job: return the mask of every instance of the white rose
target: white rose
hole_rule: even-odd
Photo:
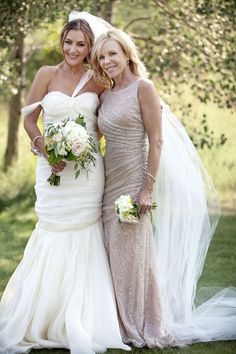
[[[86,143],[88,139],[88,135],[84,127],[83,127],[79,125],[75,124],[75,125],[73,128],[73,130],[67,131],[66,131],[64,135],[65,135],[67,143],[71,146],[72,145],[74,141],[78,141],[78,140],[83,144],[85,144]]]
[[[75,129],[74,128],[74,132],[78,135],[77,136],[81,138],[84,142],[87,141],[88,137],[87,131],[86,130],[83,126],[79,125],[77,125]]]
[[[71,150],[74,155],[78,157],[84,150],[86,146],[86,145],[82,143],[78,140],[79,141],[74,141],[72,145]]]
[[[121,196],[120,196],[116,202],[119,208],[121,214],[122,214],[132,209],[133,207],[132,201],[130,196],[128,195],[123,195]]]
[[[69,120],[66,124],[63,129],[66,134],[68,134],[78,125],[73,121]]]
[[[55,143],[62,141],[62,134],[59,132],[55,134],[52,136],[52,142],[57,142]]]

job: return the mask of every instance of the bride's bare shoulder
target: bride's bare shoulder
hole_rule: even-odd
[[[58,65],[54,65],[56,66],[44,66],[39,69],[36,75],[37,76],[41,78],[44,78],[50,81],[53,76],[57,74],[60,69],[60,66]]]
[[[48,91],[48,87],[50,83],[55,76],[58,70],[59,70],[59,66],[55,66],[44,66],[40,68],[36,74],[36,75],[32,84],[30,92],[28,98],[28,104],[41,100],[45,95]]]

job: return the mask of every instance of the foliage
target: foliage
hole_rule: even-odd
[[[236,43],[236,4],[234,0],[220,1],[200,0],[202,1],[190,0],[183,2],[179,0],[165,2],[157,0],[150,0],[146,2],[130,0],[130,6],[137,8],[137,2],[141,13],[147,16],[136,16],[136,11],[130,11],[130,20],[128,24],[125,19],[122,24],[126,30],[133,32],[144,60],[151,73],[158,73],[158,77],[163,81],[166,90],[170,92],[177,83],[191,83],[191,88],[196,96],[205,103],[210,100],[216,103],[221,107],[236,107],[236,87],[235,83],[236,75],[235,69],[236,65],[235,49]]]
[[[157,73],[158,79],[162,82],[166,94],[178,89],[179,84],[190,83],[192,90],[199,100],[206,103],[210,100],[216,103],[221,107],[236,107],[236,74],[235,70],[236,64],[235,50],[236,42],[236,4],[234,0],[221,1],[217,0],[189,0],[185,2],[174,0],[166,2],[159,0],[149,0],[145,2],[138,0],[128,0],[122,1],[116,0],[114,14],[115,24],[132,33],[136,39],[142,56],[148,68],[153,75]],[[98,3],[94,0],[66,0],[38,1],[2,0],[0,4],[0,25],[1,29],[0,38],[0,82],[15,82],[14,71],[15,63],[5,60],[10,53],[6,48],[11,47],[19,30],[26,35],[34,29],[44,26],[48,23],[52,23],[59,18],[66,18],[71,9],[87,10],[98,14],[104,4],[114,2],[110,0],[103,0]]]
[[[235,54],[236,40],[236,4],[234,0],[220,1],[198,0],[189,0],[185,2],[178,0],[171,1],[151,0],[145,2],[137,0],[126,0],[127,7],[123,7],[123,1],[118,2],[116,12],[120,14],[117,24],[132,34],[138,46],[141,56],[152,76],[157,80],[159,93],[165,100],[170,101],[170,96],[174,94],[181,96],[183,85],[187,85],[200,102],[206,103],[210,101],[216,103],[220,108],[227,107],[236,110],[236,58]],[[192,139],[197,147],[202,148],[206,146],[210,147],[223,145],[227,138],[221,133],[218,137],[214,134],[213,129],[209,127],[207,119],[203,115],[196,132],[193,128],[190,133]],[[179,101],[179,105],[184,122],[188,121],[189,114],[192,110],[190,101],[184,105]],[[200,133],[201,141],[197,141]]]
[[[0,83],[2,86],[0,93],[16,93],[19,84],[20,78],[17,78],[17,65],[19,65],[16,60],[12,60],[12,50],[14,50],[14,46],[15,40],[19,32],[23,33],[25,37],[35,29],[42,28],[55,21],[59,18],[63,18],[65,22],[70,11],[75,10],[84,11],[82,10],[88,11],[99,10],[105,4],[109,2],[108,0],[103,0],[99,2],[99,6],[96,0],[49,0],[27,0],[23,1],[19,0],[1,0],[0,5],[0,26],[1,30],[0,35]]]

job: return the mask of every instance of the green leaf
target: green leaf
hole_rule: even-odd
[[[83,115],[79,114],[77,118],[75,120],[76,123],[84,127],[85,129],[86,126],[85,119]]]
[[[76,161],[77,159],[77,157],[73,155],[74,154],[70,151],[66,157],[66,160],[71,161]]]
[[[75,174],[75,179],[77,179],[78,178],[80,174],[80,170],[77,170]]]

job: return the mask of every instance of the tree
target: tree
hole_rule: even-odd
[[[166,94],[176,93],[180,96],[183,85],[187,86],[200,101],[206,103],[210,101],[217,103],[219,107],[236,108],[236,62],[234,50],[236,43],[236,7],[235,0],[189,0],[185,2],[178,0],[165,1],[161,0],[103,0],[99,1],[93,0],[40,0],[27,0],[23,2],[19,0],[2,0],[0,4],[1,15],[0,20],[1,31],[0,36],[0,78],[5,96],[10,100],[8,145],[6,150],[5,165],[6,169],[13,161],[13,157],[17,155],[17,135],[20,116],[21,91],[24,86],[24,65],[26,61],[20,59],[19,53],[23,53],[23,42],[17,40],[19,33],[22,33],[23,38],[35,29],[47,23],[55,21],[58,17],[62,17],[66,20],[68,14],[72,9],[89,11],[109,21],[113,20],[115,26],[123,28],[131,34],[137,43],[143,60],[154,79],[158,78],[160,92],[166,100]],[[215,142],[214,137],[207,124],[207,118],[203,117],[199,130],[192,129],[191,136],[196,146],[201,147],[206,145],[211,146]],[[180,105],[183,115],[187,116],[192,109],[190,103],[186,105]],[[216,143],[221,144],[226,141],[223,135],[217,139]],[[22,46],[22,50],[18,47],[20,42]],[[14,53],[19,56],[14,58]],[[201,139],[196,139],[199,135]]]
[[[195,96],[202,102],[206,103],[210,101],[215,103],[221,108],[225,107],[236,110],[236,58],[235,54],[236,40],[236,4],[234,0],[221,1],[217,0],[189,0],[185,2],[178,0],[171,1],[151,0],[144,2],[137,0],[128,0],[133,10],[127,12],[122,3],[120,7],[120,20],[119,25],[132,34],[140,50],[142,58],[153,77],[158,79],[161,89],[161,93],[168,101],[168,95],[175,93],[180,96],[183,85],[187,85]],[[213,136],[208,127],[206,117],[203,117],[200,129],[192,131],[192,138],[197,146],[202,147],[207,144],[210,148],[214,141]],[[192,107],[189,103],[184,107],[181,102],[181,107],[183,115],[187,116]],[[223,133],[215,143],[220,144],[226,142]],[[196,139],[199,135],[201,139]],[[126,20],[129,15],[129,21]]]
[[[0,59],[0,80],[4,85],[5,90],[8,92],[9,102],[9,113],[8,136],[7,145],[5,153],[4,166],[5,171],[13,162],[15,157],[17,157],[18,145],[18,130],[20,118],[22,90],[24,86],[24,74],[26,61],[24,59],[24,40],[27,34],[35,28],[49,22],[55,21],[59,16],[63,16],[66,20],[68,14],[72,9],[89,11],[94,10],[98,12],[109,20],[111,15],[113,1],[103,0],[98,3],[94,0],[87,1],[85,0],[50,0],[52,1],[42,0],[38,1],[34,0],[27,0],[23,2],[20,0],[9,1],[11,0],[2,0],[0,4],[0,14],[1,12],[0,23],[1,30],[0,37],[0,46],[1,50]]]

